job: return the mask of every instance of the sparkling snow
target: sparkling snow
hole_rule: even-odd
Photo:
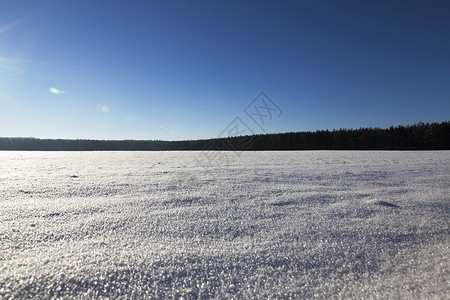
[[[450,151],[420,152],[299,151],[295,152],[222,152],[206,166],[199,163],[206,157],[204,152],[0,152],[0,298],[108,297],[151,298],[343,298],[450,298]]]

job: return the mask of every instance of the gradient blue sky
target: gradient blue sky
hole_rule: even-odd
[[[242,112],[260,91],[265,91],[283,111],[283,115],[267,124],[266,132],[279,132],[342,128],[376,127],[448,120],[450,115],[450,1],[129,1],[86,1],[80,0],[44,1],[1,0],[0,11],[0,136],[55,138],[122,139],[191,139],[216,137],[235,117],[239,117],[257,133],[262,133]]]

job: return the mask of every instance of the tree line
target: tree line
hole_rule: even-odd
[[[0,138],[0,150],[64,151],[156,151],[179,150],[235,150],[242,151],[265,150],[450,150],[450,121],[445,121],[441,123],[419,123],[406,126],[392,126],[386,129],[376,128],[343,129],[335,130],[319,130],[312,132],[296,132],[269,134],[198,140],[172,141],[150,140],[91,140],[79,139],[75,140],[61,139],[13,138]]]

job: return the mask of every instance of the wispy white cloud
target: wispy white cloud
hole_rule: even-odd
[[[1,34],[5,32],[22,22],[23,18],[21,18],[1,27],[0,28],[0,34]]]
[[[65,91],[52,87],[49,89],[50,93],[57,95],[61,95],[65,94]]]
[[[0,71],[6,71],[8,75],[9,73],[10,75],[15,74],[21,74],[25,71],[26,65],[27,65],[29,61],[22,59],[18,59],[6,57],[0,57]]]
[[[98,104],[97,107],[98,111],[105,113],[111,112],[110,111],[110,107],[104,104],[100,104],[102,103]]]
[[[175,132],[175,130],[165,127],[166,126],[161,125],[161,129],[166,132],[171,132],[169,133],[174,134]]]
[[[17,64],[24,64],[28,62],[27,60],[21,59],[17,59],[5,57],[0,57],[0,63],[4,63]]]

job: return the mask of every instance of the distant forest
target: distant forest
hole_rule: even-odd
[[[420,123],[413,125],[391,127],[387,129],[371,128],[328,130],[320,130],[313,132],[296,132],[272,134],[265,134],[201,140],[170,141],[150,140],[85,140],[18,138],[0,138],[0,150],[64,151],[153,151],[176,150],[235,150],[242,151],[265,150],[450,150],[450,121],[439,123]]]

